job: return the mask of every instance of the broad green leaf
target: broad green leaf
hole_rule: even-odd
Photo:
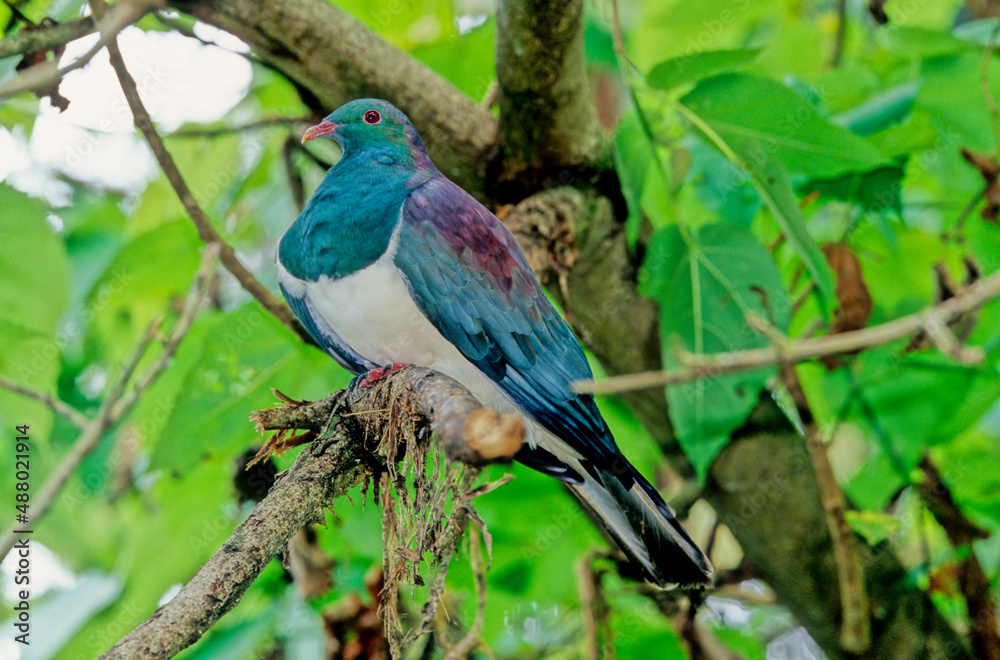
[[[696,354],[722,353],[766,346],[769,341],[746,323],[748,315],[754,314],[782,330],[787,327],[790,309],[781,276],[771,256],[747,230],[731,225],[705,225],[693,233],[679,227],[669,227],[654,236],[641,273],[641,291],[660,304],[664,366],[669,370],[684,368],[675,351],[678,342],[686,350]],[[728,442],[729,434],[742,423],[758,401],[758,395],[775,368],[768,368],[679,384],[667,388],[669,411],[680,443],[702,479],[717,452]]]
[[[85,344],[89,358],[108,368],[116,368],[129,353],[154,316],[170,314],[172,300],[187,295],[199,262],[198,250],[201,243],[193,226],[188,220],[176,220],[139,235],[122,247],[89,292],[81,318],[87,329]]]
[[[0,325],[0,374],[16,383],[37,391],[53,394],[65,340],[56,331],[68,297],[69,277],[66,249],[47,221],[45,210],[38,202],[0,183],[0,208],[4,210],[0,222]],[[13,437],[13,425],[30,424],[31,438],[38,443],[47,442],[52,426],[51,412],[43,404],[0,389],[0,439]],[[13,463],[8,451],[0,460],[0,468]]]
[[[988,108],[981,91],[982,53],[978,48],[971,52],[965,52],[929,59],[922,63],[921,72],[923,82],[914,107],[914,113],[925,113],[936,130],[937,143],[935,148],[957,153],[961,146],[978,152],[991,153],[997,146]],[[988,62],[988,74],[991,92],[994,98],[1000,98],[1000,63],[993,59]],[[960,97],[966,101],[957,102]]]
[[[703,80],[689,93],[680,102],[743,160],[745,166],[754,169],[761,160],[776,159],[791,172],[820,177],[831,177],[850,171],[863,171],[890,164],[884,155],[863,139],[835,126],[819,115],[805,99],[775,80],[746,74],[730,73]],[[704,132],[706,128],[698,122],[697,127]]]
[[[862,173],[849,173],[832,179],[812,179],[797,187],[803,197],[815,191],[824,196],[853,203],[868,213],[884,215],[889,214],[898,217],[902,214],[901,194],[903,174],[903,168],[898,166],[889,166]]]
[[[669,90],[685,83],[690,83],[722,72],[731,70],[753,61],[760,52],[760,49],[737,49],[735,50],[725,50],[705,51],[673,58],[657,64],[648,74],[647,81],[651,87],[663,90]]]
[[[936,31],[902,25],[894,24],[882,32],[881,36],[886,48],[890,52],[913,58],[928,58],[976,49],[974,44],[957,38],[945,32]]]
[[[40,203],[5,185],[0,184],[0,209],[4,210],[0,223],[0,243],[3,247],[0,266],[0,318],[40,333],[51,333],[62,314],[68,292],[68,273],[65,248],[46,219],[47,212]]]
[[[627,204],[629,213],[626,223],[627,233],[630,241],[634,242],[638,234],[642,218],[642,207],[641,202],[646,181],[655,170],[652,147],[642,128],[636,112],[633,110],[623,115],[615,131],[613,142],[613,157],[622,192]],[[660,186],[664,185],[661,179]]]
[[[725,74],[702,82],[690,93],[681,99],[681,110],[705,138],[732,162],[749,174],[759,195],[770,209],[790,244],[809,270],[823,298],[825,310],[834,298],[833,278],[818,246],[809,234],[800,208],[782,163],[791,170],[815,176],[833,176],[844,172],[872,169],[889,163],[886,159],[862,139],[829,124],[801,97],[774,81],[740,74]]]
[[[345,385],[348,379],[346,373],[324,353],[299,341],[283,326],[255,304],[248,304],[236,311],[218,318],[201,347],[201,356],[188,373],[152,456],[153,466],[183,470],[205,459],[232,459],[251,446],[263,442],[246,419],[250,411],[275,405],[275,399],[269,388],[274,387],[295,398],[320,398]]]
[[[484,98],[496,76],[494,60],[496,25],[491,17],[483,24],[473,28],[464,34],[449,33],[434,42],[416,46],[410,51],[414,57],[439,73],[446,79],[471,98],[478,99]]]

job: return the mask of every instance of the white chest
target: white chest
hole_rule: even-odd
[[[382,365],[397,362],[427,367],[441,372],[459,381],[484,404],[507,410],[516,410],[515,406],[503,392],[487,378],[449,341],[433,326],[415,304],[394,262],[397,242],[394,237],[387,253],[372,265],[356,273],[337,280],[322,276],[314,282],[300,280],[291,275],[279,262],[277,266],[278,279],[290,294],[308,299],[311,305],[338,337],[360,355],[375,364]]]

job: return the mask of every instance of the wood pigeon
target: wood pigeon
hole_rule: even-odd
[[[707,584],[714,569],[676,519],[671,508],[620,452],[591,395],[573,393],[570,383],[593,376],[574,332],[547,299],[515,239],[494,214],[436,169],[409,118],[385,100],[361,99],[348,103],[305,132],[303,141],[327,136],[338,142],[344,151],[278,245],[276,265],[279,285],[291,308],[319,345],[347,370],[360,375],[397,362],[432,368],[459,381],[485,405],[524,416],[529,434],[515,460],[564,482],[648,580],[660,587]]]

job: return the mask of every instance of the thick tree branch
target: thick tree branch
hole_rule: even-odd
[[[20,55],[50,50],[62,45],[96,30],[92,18],[88,16],[61,24],[43,25],[27,28],[0,40],[0,59]]]
[[[387,375],[373,387],[353,387],[318,402],[287,402],[275,409],[257,412],[252,418],[265,428],[287,425],[310,429],[323,428],[318,438],[302,450],[290,469],[280,475],[273,488],[216,554],[199,571],[179,594],[101,656],[102,660],[168,658],[194,643],[220,618],[238,603],[245,591],[272,558],[279,554],[295,533],[306,524],[324,522],[324,511],[332,502],[367,477],[386,468],[386,459],[380,449],[399,424],[399,416],[411,414],[426,423],[428,411],[446,447],[459,440],[452,435],[476,425],[469,421],[483,410],[471,395],[451,379],[426,369],[409,367]],[[456,399],[461,403],[445,411],[440,405]]]
[[[497,72],[499,87],[500,124],[500,146],[503,158],[500,179],[504,181],[530,179],[536,186],[550,177],[544,170],[575,168],[582,170],[600,166],[608,154],[588,87],[587,73],[584,65],[582,0],[504,0],[499,3],[497,18]]]
[[[315,97],[314,110],[322,116],[355,97],[376,97],[386,99],[404,110],[421,134],[437,167],[474,195],[483,196],[486,163],[491,160],[496,140],[496,119],[430,69],[386,41],[333,4],[311,0],[277,0],[263,4],[255,0],[211,0],[191,2],[179,0],[173,3],[177,9],[230,32],[252,46],[263,61],[280,70]]]

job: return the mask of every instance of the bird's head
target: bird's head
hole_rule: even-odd
[[[396,151],[408,154],[417,161],[427,157],[423,143],[406,115],[388,102],[380,99],[357,99],[342,106],[324,119],[321,123],[306,130],[302,138],[303,143],[321,137],[330,137],[339,143],[345,154],[373,150],[381,152]]]

